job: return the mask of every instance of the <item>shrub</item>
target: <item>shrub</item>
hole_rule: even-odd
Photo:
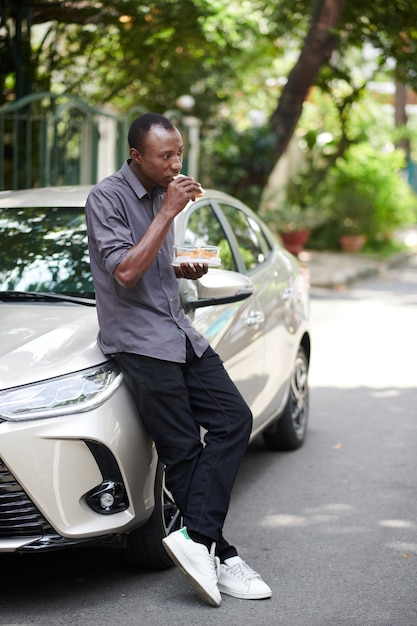
[[[417,222],[417,196],[402,175],[406,163],[402,151],[384,152],[377,151],[368,144],[362,143],[350,147],[329,173],[327,194],[332,208],[327,223],[313,234],[313,241],[337,242],[341,234],[350,233],[366,234],[369,246],[377,246],[391,237],[392,232],[399,228],[411,226]]]

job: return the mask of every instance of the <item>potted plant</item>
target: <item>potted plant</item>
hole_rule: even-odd
[[[297,255],[303,250],[309,238],[311,230],[327,220],[327,212],[322,172],[311,168],[299,172],[284,186],[277,188],[267,188],[263,195],[260,213],[271,229],[280,236],[286,249]]]
[[[355,187],[353,182],[351,181],[349,186],[344,187],[340,182],[336,185],[333,206],[333,212],[339,244],[343,251],[350,252],[359,252],[365,244],[372,225],[372,221],[375,209],[373,200]]]
[[[417,197],[401,174],[404,163],[404,157],[400,151],[386,152],[377,151],[366,143],[351,146],[342,159],[339,159],[331,171],[328,180],[328,192],[332,200],[332,213],[331,222],[335,227],[335,233],[343,250],[347,244],[351,246],[352,235],[363,243],[365,239],[372,247],[383,244],[395,229],[408,226],[416,222]]]

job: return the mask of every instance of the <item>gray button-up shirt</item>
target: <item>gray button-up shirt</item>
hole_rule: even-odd
[[[155,260],[134,288],[126,288],[119,284],[113,275],[116,267],[131,246],[142,238],[162,204],[165,190],[155,186],[151,198],[126,161],[118,172],[101,181],[91,191],[86,202],[86,214],[91,268],[95,287],[99,328],[98,343],[105,355],[120,352],[129,352],[175,362],[185,362],[187,335],[197,355],[201,356],[208,346],[208,342],[192,325],[180,303],[177,280],[171,263],[173,254],[174,230],[173,224]]]

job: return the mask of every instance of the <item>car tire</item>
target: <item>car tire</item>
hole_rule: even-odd
[[[123,550],[125,560],[131,565],[139,569],[154,570],[163,570],[173,566],[173,563],[162,545],[162,539],[170,533],[182,526],[182,518],[170,493],[165,487],[165,473],[163,464],[158,462],[155,480],[155,506],[152,514],[148,521],[142,526],[129,533],[125,537],[125,544]]]
[[[306,437],[309,408],[308,370],[309,366],[308,359],[304,348],[300,346],[296,358],[291,376],[290,385],[290,389],[287,401],[283,411],[274,423],[263,432],[263,439],[268,449],[276,451],[285,450],[294,450],[300,448],[303,444]]]

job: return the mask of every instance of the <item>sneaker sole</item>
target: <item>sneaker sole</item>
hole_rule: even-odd
[[[165,549],[175,564],[189,580],[193,588],[203,600],[212,606],[216,607],[220,606],[221,601],[211,595],[193,575],[191,569],[192,568],[187,569],[188,562],[187,564],[185,557],[181,554],[176,554],[168,544],[163,540],[162,542]],[[195,571],[193,567],[192,571]],[[183,562],[181,559],[182,556]]]
[[[248,594],[236,592],[220,584],[218,584],[219,591],[227,595],[241,599],[254,600],[268,599],[272,596],[272,592],[267,592],[256,594]]]

